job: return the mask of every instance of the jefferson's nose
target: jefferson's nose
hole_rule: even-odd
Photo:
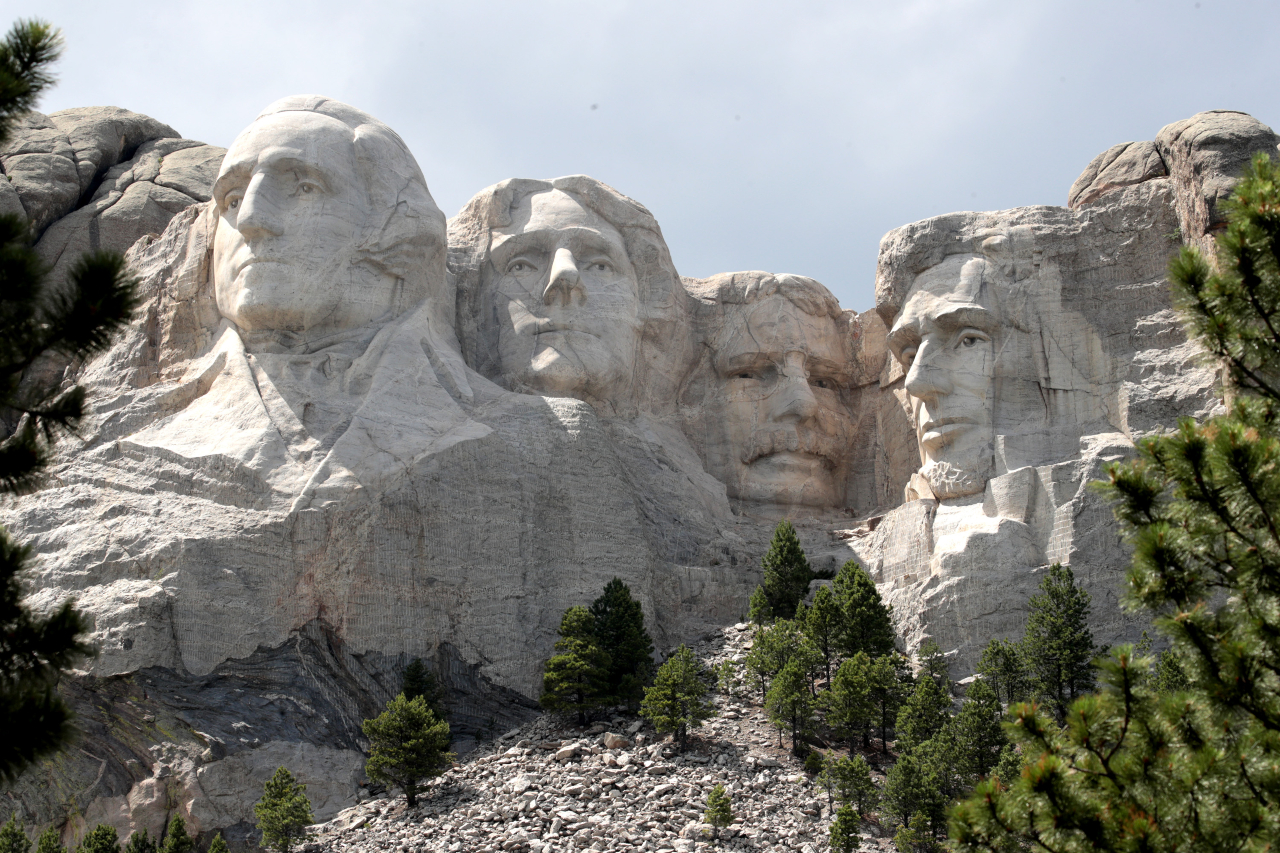
[[[236,218],[236,228],[246,240],[252,241],[269,237],[280,236],[283,231],[280,221],[278,208],[272,196],[272,190],[265,175],[257,174],[251,179],[240,202]]]
[[[818,404],[810,386],[802,355],[798,353],[788,353],[785,358],[782,374],[779,378],[779,386],[773,395],[771,413],[773,419],[779,421],[805,422],[816,416],[818,409]]]
[[[905,378],[904,386],[908,394],[919,399],[931,400],[951,393],[953,387],[949,372],[935,363],[939,348],[931,341],[926,340],[921,342]]]
[[[579,304],[586,302],[586,294],[582,286],[578,267],[573,253],[567,248],[562,247],[556,250],[551,266],[548,282],[543,294],[544,303],[550,305],[558,301],[560,305],[568,307],[576,296]]]

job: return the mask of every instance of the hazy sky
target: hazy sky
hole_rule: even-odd
[[[820,279],[851,309],[871,308],[878,241],[891,227],[949,211],[1064,203],[1071,183],[1092,157],[1119,141],[1152,139],[1163,125],[1211,108],[1243,109],[1269,124],[1280,124],[1275,43],[1280,4],[1271,2],[903,0],[872,2],[718,2],[647,0],[332,2],[83,2],[3,2],[5,21],[36,14],[63,28],[67,43],[58,86],[41,102],[42,111],[108,103],[151,115],[190,137],[225,147],[262,107],[285,94],[316,93],[344,100],[377,116],[401,134],[417,157],[439,206],[451,216],[479,189],[506,178],[591,174],[648,206],[660,222],[679,271],[691,277],[744,268],[799,273]]]

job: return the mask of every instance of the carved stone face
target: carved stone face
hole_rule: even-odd
[[[214,242],[213,262],[216,299],[221,313],[245,330],[336,331],[361,326],[389,314],[396,300],[397,278],[356,260],[360,237],[372,215],[367,189],[359,173],[351,129],[334,118],[307,111],[289,111],[270,115],[255,122],[233,141],[213,190],[220,216]]]
[[[843,465],[852,425],[838,393],[839,378],[845,371],[842,337],[833,319],[809,315],[782,296],[774,295],[729,314],[726,331],[718,336],[713,361],[715,377],[712,391],[718,422],[709,423],[708,469],[725,484],[730,497],[749,501],[802,506],[834,506],[840,502],[836,472]]]
[[[622,400],[629,392],[641,330],[639,286],[621,233],[601,217],[559,189],[527,195],[515,209],[511,226],[493,231],[489,265],[483,283],[495,302],[502,375],[512,384],[543,393],[613,402]]]
[[[978,256],[953,256],[919,275],[889,335],[889,345],[907,373],[905,381],[922,456],[921,471],[938,499],[960,497],[982,491],[992,468],[994,383],[996,316],[982,303],[988,299],[982,284],[992,275],[987,261]]]

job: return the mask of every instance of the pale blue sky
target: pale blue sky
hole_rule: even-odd
[[[611,0],[536,2],[183,2],[3,1],[4,20],[37,14],[63,28],[68,43],[58,86],[42,101],[41,110],[109,103],[148,114],[195,138],[225,147],[262,107],[279,97],[302,92],[329,95],[367,110],[396,129],[415,152],[439,206],[451,216],[478,190],[503,178],[589,173],[649,206],[662,225],[679,271],[693,277],[742,268],[806,274],[821,280],[851,309],[871,308],[878,241],[892,227],[948,211],[1064,203],[1069,185],[1093,156],[1117,142],[1153,138],[1161,126],[1209,108],[1241,109],[1272,125],[1280,124],[1275,44],[1280,4],[1269,2],[1094,0],[905,0],[901,2],[683,2]]]

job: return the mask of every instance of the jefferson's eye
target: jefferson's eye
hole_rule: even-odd
[[[598,261],[591,264],[591,269],[598,272],[606,272],[611,271],[611,267],[607,262]]]
[[[964,335],[961,340],[961,345],[964,347],[972,347],[982,341],[982,338],[976,335]]]

